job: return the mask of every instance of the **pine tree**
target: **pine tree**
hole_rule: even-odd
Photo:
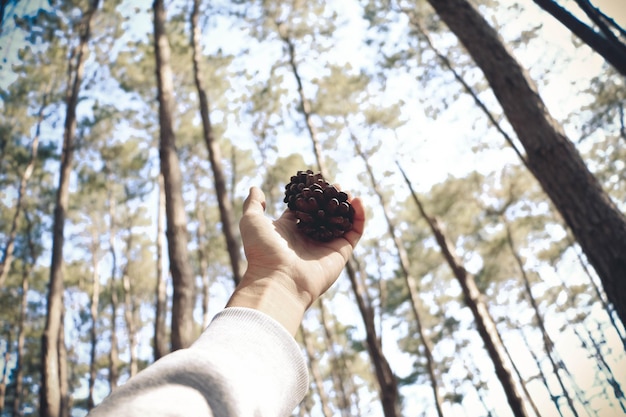
[[[536,90],[535,84],[509,52],[496,33],[473,6],[465,0],[428,0],[439,16],[460,40],[483,72],[517,135],[526,150],[525,163],[544,189],[577,239],[601,279],[610,300],[614,305],[622,322],[626,320],[626,282],[623,278],[626,274],[626,264],[622,258],[626,250],[626,219],[602,188],[598,180],[590,172],[573,144],[567,137],[562,128],[550,115]]]
[[[187,231],[187,220],[182,193],[182,177],[176,147],[176,136],[174,130],[174,99],[172,70],[170,64],[170,49],[165,27],[165,13],[163,0],[155,0],[153,4],[154,22],[154,38],[159,108],[160,138],[159,151],[165,191],[168,246],[169,259],[174,291],[173,297],[171,330],[172,350],[176,350],[187,347],[193,342],[193,335],[194,278],[190,266],[187,245],[188,240]]]

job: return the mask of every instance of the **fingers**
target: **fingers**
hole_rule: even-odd
[[[344,235],[344,237],[351,245],[354,248],[360,239],[362,235],[364,230],[365,220],[365,212],[362,201],[359,197],[350,200],[355,212],[353,220],[353,226],[351,230]]]
[[[251,187],[248,196],[245,200],[243,204],[243,214],[263,214],[265,210],[266,206],[265,196],[263,192],[260,188],[256,187]]]

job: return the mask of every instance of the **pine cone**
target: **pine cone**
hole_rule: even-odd
[[[309,237],[316,240],[325,242],[340,237],[352,228],[354,216],[354,209],[348,200],[348,195],[327,182],[320,173],[315,174],[310,170],[305,171],[298,171],[297,175],[291,177],[290,183],[286,185],[284,201],[290,210],[295,212],[298,228]]]

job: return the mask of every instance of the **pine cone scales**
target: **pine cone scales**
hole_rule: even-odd
[[[286,185],[284,201],[290,210],[295,212],[298,228],[308,236],[316,240],[325,242],[340,237],[352,228],[354,216],[354,210],[348,199],[348,195],[327,182],[320,173],[315,174],[310,170],[305,171],[298,171],[297,175],[291,177],[290,183]]]

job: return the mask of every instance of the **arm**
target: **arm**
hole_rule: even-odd
[[[93,417],[116,416],[160,416],[235,417],[252,416],[269,417],[289,415],[305,395],[308,385],[308,373],[299,347],[293,338],[306,309],[335,282],[363,231],[364,218],[362,205],[359,199],[352,200],[355,210],[354,228],[341,239],[325,243],[315,242],[298,233],[292,213],[285,212],[279,219],[273,221],[264,216],[265,202],[263,193],[257,188],[252,188],[244,204],[244,211],[240,226],[248,267],[242,281],[235,290],[225,309],[217,315],[200,337],[191,347],[171,353],[147,368],[108,397],[89,415]]]

